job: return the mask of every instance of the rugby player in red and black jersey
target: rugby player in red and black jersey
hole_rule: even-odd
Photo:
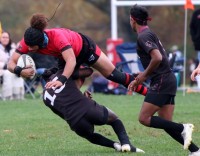
[[[140,84],[142,84],[148,77],[151,81],[150,86],[144,100],[139,117],[140,123],[146,126],[165,130],[170,136],[183,145],[184,145],[184,149],[189,149],[192,155],[200,154],[199,148],[193,143],[191,143],[192,139],[193,124],[182,124],[176,123],[172,121],[175,103],[175,98],[177,87],[176,79],[170,67],[167,55],[159,39],[156,34],[151,31],[147,24],[147,20],[151,20],[145,7],[136,5],[131,8],[130,13],[130,24],[132,28],[137,34],[137,53],[141,60],[143,66],[145,70],[138,75],[129,85],[129,90],[132,90]],[[154,116],[157,111],[158,116]]]
[[[30,23],[32,25],[25,31],[24,38],[21,40],[17,49],[13,54],[8,64],[8,69],[12,72],[20,76],[20,75],[24,77],[29,77],[34,74],[30,67],[25,69],[16,66],[17,61],[20,55],[28,53],[29,51],[33,52],[37,52],[42,54],[51,55],[59,58],[59,68],[64,69],[58,80],[49,82],[46,85],[47,88],[56,87],[56,88],[62,86],[72,74],[75,68],[79,68],[81,64],[86,64],[93,67],[97,70],[105,77],[110,80],[128,87],[128,84],[134,79],[134,75],[129,75],[131,74],[121,72],[115,68],[115,67],[108,58],[94,42],[94,41],[85,35],[69,30],[70,29],[61,28],[45,29],[48,23],[47,19],[44,15],[40,14],[36,14],[32,16]],[[147,93],[147,88],[141,85],[134,91],[144,95]]]

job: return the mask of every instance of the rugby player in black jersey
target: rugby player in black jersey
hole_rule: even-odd
[[[183,145],[184,149],[189,149],[191,156],[200,156],[200,150],[195,144],[191,142],[192,138],[193,124],[182,124],[176,123],[172,121],[175,103],[175,98],[177,87],[176,83],[176,79],[170,67],[167,55],[159,39],[155,33],[151,31],[146,22],[151,19],[146,8],[138,5],[134,5],[130,11],[130,24],[132,28],[137,34],[137,53],[141,60],[142,64],[144,68],[144,72],[139,73],[137,77],[130,83],[128,89],[132,90],[140,84],[142,84],[148,77],[151,81],[150,86],[146,95],[140,112],[139,119],[140,123],[146,126],[164,130],[174,139]],[[155,116],[155,113],[158,113],[158,116]]]
[[[100,105],[95,101],[91,99],[91,95],[89,92],[85,92],[85,97],[80,90],[79,90],[82,84],[85,77],[89,76],[92,72],[92,68],[82,68],[72,74],[72,75],[64,85],[58,88],[46,88],[43,93],[43,100],[46,106],[47,106],[56,114],[66,121],[69,125],[71,129],[78,135],[86,139],[92,143],[95,144],[116,149],[117,151],[128,152],[135,152],[144,153],[144,151],[138,148],[135,148],[130,142],[124,126],[122,122],[113,111],[102,105]],[[115,132],[119,140],[119,143],[111,140],[98,133],[94,132],[94,125],[110,125]],[[62,74],[63,70],[58,70],[53,68],[50,70],[46,70],[43,75],[43,78],[47,81],[56,81],[61,74]]]

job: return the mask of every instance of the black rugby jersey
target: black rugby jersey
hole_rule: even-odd
[[[169,63],[169,61],[166,52],[157,36],[148,28],[144,30],[138,34],[137,43],[137,53],[141,60],[142,64],[145,70],[147,68],[151,60],[150,52],[154,49],[158,49],[160,52],[162,56],[162,60],[158,68],[152,73],[151,77],[153,77],[157,75],[158,74],[162,74],[170,72],[171,70]]]
[[[151,81],[150,86],[149,90],[148,88],[148,93],[153,94],[163,94],[176,95],[176,91],[177,87],[176,83],[176,79],[170,67],[169,61],[166,53],[160,41],[156,35],[148,28],[146,29],[145,29],[138,34],[137,45],[137,53],[141,60],[142,64],[145,70],[147,68],[151,60],[150,52],[154,49],[158,49],[160,52],[162,56],[162,60],[158,67],[154,70],[150,76]]]
[[[84,116],[86,112],[90,109],[91,105],[93,105],[96,103],[92,100],[91,100],[83,95],[82,93],[77,87],[75,83],[75,81],[70,78],[69,78],[67,82],[64,85],[57,89],[52,89],[54,88],[49,89],[45,89],[43,95],[43,100],[45,104],[46,105],[51,108],[53,112],[60,116],[62,118],[67,121],[71,128]],[[56,74],[51,76],[51,80],[56,79],[62,74],[62,71],[58,71]]]

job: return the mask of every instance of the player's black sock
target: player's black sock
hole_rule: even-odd
[[[168,129],[166,130],[165,130],[170,136],[178,142],[183,145],[184,143],[183,137],[182,137],[181,133],[179,133],[169,129]],[[188,148],[190,152],[195,152],[199,150],[199,149],[192,141],[190,145]]]
[[[85,137],[87,140],[94,144],[95,144],[107,147],[114,148],[114,146],[113,146],[115,142],[97,133],[94,133],[90,135]]]
[[[112,81],[123,85],[127,88],[130,83],[130,82],[134,80],[135,76],[127,73],[124,73],[115,68],[111,74],[111,75],[106,78]],[[145,95],[146,95],[147,91],[147,87],[141,85],[137,86],[140,88],[136,88],[134,91],[140,94]]]
[[[190,152],[195,152],[199,150],[199,149],[192,141],[188,148]]]
[[[182,132],[184,127],[183,126],[182,124],[174,123],[176,122],[169,121],[157,116],[152,116],[151,119],[150,123],[150,127],[161,129],[167,130],[168,129],[173,130],[180,133]]]
[[[115,68],[111,74],[111,75],[106,78],[114,82],[124,85],[126,87],[128,87],[129,83],[134,80],[134,76],[131,75],[127,73],[120,72],[119,70]]]
[[[108,124],[111,125],[113,129],[117,135],[119,140],[121,141],[119,142],[123,145],[124,144],[130,144],[130,142],[124,126],[122,122],[120,122],[122,121],[118,119],[114,121]]]
[[[134,146],[130,144],[131,150],[131,152],[136,152],[136,147],[134,147]]]

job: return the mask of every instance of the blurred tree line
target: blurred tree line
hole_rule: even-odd
[[[10,32],[12,38],[14,42],[18,42],[23,36],[25,30],[29,25],[29,21],[32,14],[37,13],[44,13],[49,20],[51,18],[59,2],[62,2],[56,13],[54,18],[49,22],[49,28],[56,27],[66,27],[76,31],[80,32],[89,36],[95,40],[104,51],[106,50],[106,41],[111,35],[110,4],[110,0],[78,0],[74,1],[68,0],[0,0],[0,19],[2,26],[6,31]],[[159,37],[167,51],[170,51],[171,46],[175,44],[179,46],[180,50],[183,51],[184,27],[184,15],[185,15],[183,6],[150,6],[152,7],[147,7],[151,16],[153,20],[149,22],[151,29],[157,33]],[[132,32],[129,23],[129,11],[130,7],[118,7],[118,36],[124,39],[125,42],[134,42],[136,38],[136,34]],[[188,28],[187,47],[187,58],[190,58],[196,56],[191,40],[189,33],[189,26]],[[190,10],[188,11],[188,27],[191,18],[192,11]]]

